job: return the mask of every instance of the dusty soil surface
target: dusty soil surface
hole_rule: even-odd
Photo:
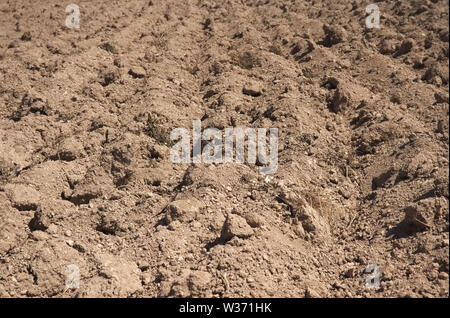
[[[448,0],[377,1],[381,12],[381,29],[367,29],[365,23],[367,1],[289,0],[80,1],[80,30],[65,27],[67,1],[0,0],[0,297],[13,297],[449,297],[449,53]],[[177,164],[170,162],[171,130],[178,127],[191,128],[194,120],[202,119],[202,127],[279,128],[279,165],[276,174],[267,179],[255,164]],[[371,275],[364,270],[371,264],[378,266],[379,288],[365,286]],[[79,289],[67,284],[69,264],[79,269]]]

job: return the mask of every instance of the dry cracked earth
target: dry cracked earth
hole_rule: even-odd
[[[194,0],[72,1],[80,7],[80,29],[66,27],[68,1],[0,0],[0,297],[449,297],[449,0],[375,1],[381,11],[380,29],[365,27],[367,1],[291,0]],[[193,120],[202,120],[202,127],[279,128],[278,170],[269,178],[259,173],[260,163],[177,164],[170,161],[171,131],[178,127],[192,128]],[[376,272],[365,272],[371,263]]]

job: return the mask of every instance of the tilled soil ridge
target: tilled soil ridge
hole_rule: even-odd
[[[381,29],[365,28],[367,1],[203,1],[80,1],[80,30],[66,28],[66,4],[57,1],[4,1],[0,2],[0,266],[0,297],[448,297],[449,243],[449,116],[448,0],[379,1]],[[192,129],[193,120],[201,120],[202,127],[279,128],[278,171],[269,177],[259,173],[260,163],[177,164],[170,161],[170,132],[177,127]],[[379,288],[372,288],[367,267],[372,264],[379,270]],[[75,265],[80,275],[79,286],[70,285],[68,265]]]

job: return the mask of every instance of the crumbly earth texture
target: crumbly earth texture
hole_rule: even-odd
[[[216,0],[50,1],[1,0],[0,13],[0,297],[449,297],[449,9],[447,0],[376,1],[381,13],[380,29],[365,27],[367,1],[291,0]],[[270,178],[260,174],[258,165],[245,163],[201,164],[175,164],[170,159],[170,131],[181,126],[191,130],[194,120],[202,120],[202,127],[279,128],[278,169]],[[65,7],[73,2],[80,7],[80,29],[67,28]]]

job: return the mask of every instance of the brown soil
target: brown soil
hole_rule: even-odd
[[[73,30],[65,27],[67,1],[2,0],[0,10],[0,297],[87,297],[91,296],[168,297],[449,297],[449,53],[448,0],[377,1],[381,11],[381,29],[366,29],[365,22],[367,1],[282,0],[189,0],[77,1],[81,11],[81,29]],[[252,164],[175,164],[170,161],[170,131],[177,127],[191,128],[195,119],[202,119],[202,127],[279,127],[279,168],[269,181]],[[66,267],[72,263],[81,270],[80,288],[66,289]],[[378,289],[366,287],[368,264],[378,265],[381,283]]]

